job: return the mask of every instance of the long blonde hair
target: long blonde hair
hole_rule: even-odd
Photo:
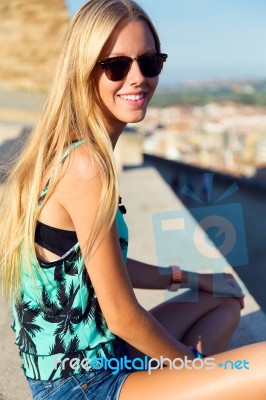
[[[101,172],[103,185],[99,208],[93,229],[93,236],[95,240],[106,220],[109,229],[114,219],[117,207],[118,189],[116,170],[110,138],[104,125],[102,108],[94,78],[94,69],[104,45],[119,22],[123,20],[132,20],[145,19],[154,35],[156,50],[160,52],[160,43],[156,30],[148,16],[133,0],[91,0],[80,9],[71,22],[66,36],[58,62],[52,87],[41,117],[36,127],[29,136],[23,150],[16,161],[7,177],[1,203],[0,236],[0,275],[2,283],[3,293],[6,299],[19,298],[21,289],[21,249],[23,248],[27,266],[32,274],[32,256],[38,266],[34,248],[34,238],[37,218],[44,204],[52,194],[59,180],[60,162],[66,145],[69,146],[71,142],[71,133],[75,132],[76,138],[85,140],[95,160],[98,164]],[[53,175],[46,198],[41,207],[37,210],[37,205],[40,194],[42,180],[50,165],[52,160],[54,168]]]

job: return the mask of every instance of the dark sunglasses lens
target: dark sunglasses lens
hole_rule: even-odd
[[[106,66],[105,72],[108,79],[114,81],[119,81],[124,79],[127,75],[128,74],[131,62],[130,59],[118,59],[114,60],[110,60]]]
[[[141,70],[144,76],[149,77],[153,77],[157,76],[161,73],[163,65],[163,57],[159,54],[154,54],[152,55],[146,55],[139,58],[139,62]]]

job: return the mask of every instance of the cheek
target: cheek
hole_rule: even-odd
[[[159,81],[159,77],[158,76],[154,78],[149,78],[149,85],[151,96],[153,95],[158,85]]]
[[[111,81],[103,74],[102,74],[98,81],[98,92],[100,96],[100,99],[105,103],[109,101],[115,96],[116,92],[120,89],[121,85],[116,82]]]

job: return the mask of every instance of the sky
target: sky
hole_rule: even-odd
[[[148,12],[158,30],[162,45],[162,51],[168,53],[168,59],[160,79],[162,85],[172,85],[194,81],[207,81],[217,79],[241,79],[266,78],[266,0],[138,0],[139,4]],[[71,16],[87,1],[82,0],[65,0]]]

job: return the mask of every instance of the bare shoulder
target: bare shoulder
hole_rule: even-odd
[[[67,162],[65,164],[65,174],[68,179],[91,179],[98,175],[100,171],[99,167],[97,163],[94,159],[92,153],[93,150],[89,148],[89,146],[85,144],[81,144],[73,150],[69,154]]]
[[[56,200],[60,203],[65,202],[65,200],[75,197],[85,190],[87,190],[93,186],[95,187],[96,183],[101,186],[101,177],[100,168],[97,162],[94,158],[92,154],[92,150],[85,144],[81,144],[73,150],[71,152],[64,163],[62,169],[62,174],[58,186],[56,193]]]

